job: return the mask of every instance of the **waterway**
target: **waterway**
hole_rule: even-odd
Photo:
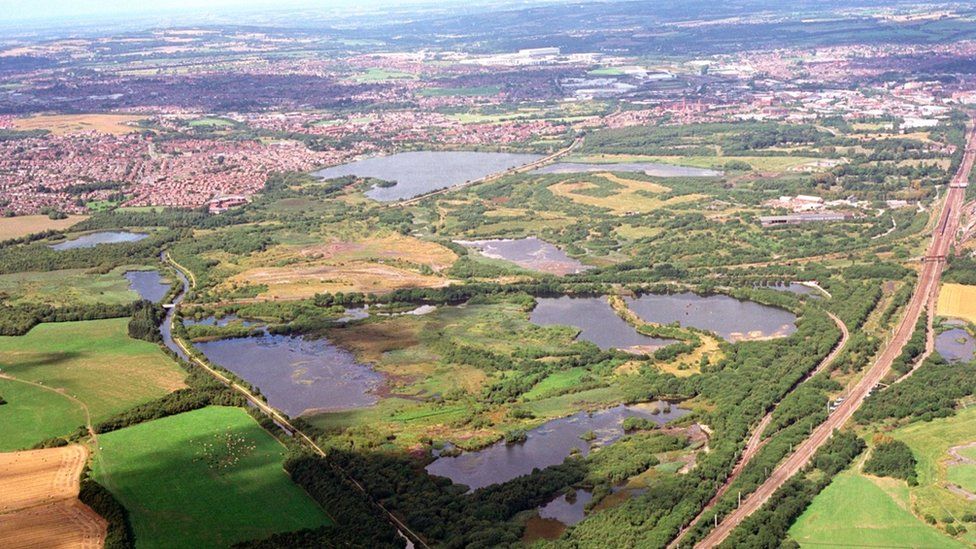
[[[539,159],[540,155],[459,151],[417,151],[370,158],[317,171],[314,175],[323,179],[330,179],[352,175],[360,177],[369,177],[397,183],[390,187],[374,187],[365,193],[369,197],[384,202],[408,199],[433,191],[458,185],[527,164]]]
[[[138,241],[146,238],[150,235],[143,233],[136,233],[124,231],[103,231],[84,235],[72,240],[62,242],[50,245],[51,248],[60,251],[81,248],[90,248],[100,244],[112,244]]]
[[[646,294],[636,298],[624,298],[629,308],[646,321],[661,324],[679,323],[683,326],[688,326],[710,331],[730,341],[783,337],[795,332],[796,316],[789,311],[749,301],[743,301],[721,294],[702,296],[689,292],[678,294]]]
[[[570,257],[556,246],[535,237],[529,237],[520,239],[503,239],[470,241],[458,240],[457,243],[476,250],[482,255],[489,258],[506,260],[526,269],[558,275],[577,274],[589,268],[589,267]]]
[[[689,411],[661,402],[626,406],[622,405],[594,412],[580,412],[567,417],[553,420],[527,432],[526,442],[518,444],[508,444],[502,441],[478,451],[466,452],[456,456],[441,456],[426,467],[429,474],[450,478],[455,483],[467,485],[471,490],[507,481],[530,473],[536,468],[540,469],[560,463],[577,448],[583,456],[587,455],[592,447],[610,444],[624,435],[621,424],[625,418],[634,416],[649,418],[660,424],[685,415]],[[580,436],[590,431],[597,437],[589,442],[583,441]]]
[[[648,337],[639,333],[629,324],[618,316],[610,306],[605,297],[578,297],[562,296],[557,298],[538,298],[536,306],[530,314],[530,321],[540,326],[559,325],[570,326],[580,329],[578,339],[589,341],[603,349],[655,348],[675,342],[672,340]]]

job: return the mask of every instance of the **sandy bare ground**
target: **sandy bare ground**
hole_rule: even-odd
[[[80,477],[88,455],[87,449],[79,444],[65,447],[0,454],[0,546],[6,549],[43,547],[50,548],[100,548],[104,543],[107,525],[103,519],[77,499]]]

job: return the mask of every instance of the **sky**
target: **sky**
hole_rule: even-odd
[[[290,8],[320,8],[324,10],[342,10],[357,11],[376,8],[384,5],[397,6],[432,3],[432,0],[314,0],[310,1],[292,0],[153,0],[149,2],[141,0],[0,0],[0,13],[4,14],[2,19],[37,20],[64,19],[74,17],[101,18],[151,15],[169,12],[207,13],[222,14],[244,11]]]

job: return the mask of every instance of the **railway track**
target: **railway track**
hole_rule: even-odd
[[[777,467],[766,481],[718,524],[697,546],[704,548],[716,547],[722,543],[740,523],[757,510],[781,487],[807,464],[817,450],[830,439],[834,430],[841,428],[853,415],[868,395],[889,372],[893,362],[911,336],[918,318],[929,306],[937,293],[946,257],[957,230],[969,175],[976,160],[976,129],[971,121],[967,141],[967,147],[961,164],[950,185],[939,220],[934,229],[931,243],[924,258],[916,287],[892,339],[869,370],[848,392],[846,400],[802,443]]]

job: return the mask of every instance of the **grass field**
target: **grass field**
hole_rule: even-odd
[[[62,230],[67,228],[88,218],[88,216],[72,215],[65,219],[53,220],[46,215],[28,215],[6,218],[0,218],[0,241],[9,239],[18,238],[31,234],[51,230]]]
[[[369,68],[364,72],[353,75],[350,80],[361,83],[376,83],[385,82],[393,80],[414,80],[419,77],[414,74],[406,72],[379,68]]]
[[[265,537],[273,533],[316,527],[330,522],[328,515],[299,487],[291,481],[281,467],[285,448],[255,422],[242,408],[208,407],[111,432],[99,437],[100,450],[93,464],[94,477],[112,492],[129,511],[136,538],[141,548],[170,547],[226,547],[240,541]]]
[[[800,517],[789,531],[791,537],[800,543],[801,547],[848,547],[852,546],[875,547],[966,547],[966,545],[947,536],[936,528],[925,523],[911,513],[909,491],[904,482],[887,479],[874,479],[863,476],[853,471],[845,471],[837,476]]]
[[[4,373],[19,379],[41,383],[49,387],[63,390],[86,404],[96,423],[114,414],[161,396],[183,386],[185,372],[154,344],[129,338],[127,334],[127,318],[90,321],[40,324],[24,336],[0,337],[0,360]]]
[[[976,286],[970,286],[958,284],[951,284],[947,283],[942,285],[939,295],[937,313],[940,315],[963,319],[972,322],[976,323]]]
[[[130,289],[129,281],[123,276],[126,270],[134,270],[123,267],[104,274],[90,274],[87,269],[76,269],[42,272],[31,272],[0,275],[0,291],[9,295],[12,302],[18,301],[49,304],[57,306],[100,303],[105,304],[127,304],[139,299],[138,293]]]
[[[418,94],[422,96],[429,96],[433,97],[446,96],[480,96],[497,95],[502,89],[498,86],[481,86],[479,87],[451,88],[427,88],[419,90]]]
[[[0,451],[8,451],[28,448],[45,439],[65,435],[84,425],[85,421],[84,413],[79,404],[56,392],[16,381],[0,378],[0,396],[8,402],[0,406]]]
[[[138,127],[129,124],[145,117],[140,116],[112,114],[81,114],[77,115],[39,115],[14,120],[14,127],[18,130],[30,130],[43,129],[48,130],[54,134],[59,135],[91,131],[118,135],[138,131]]]
[[[187,125],[191,127],[211,127],[220,128],[233,126],[235,122],[226,119],[213,117],[206,117],[187,121]]]

